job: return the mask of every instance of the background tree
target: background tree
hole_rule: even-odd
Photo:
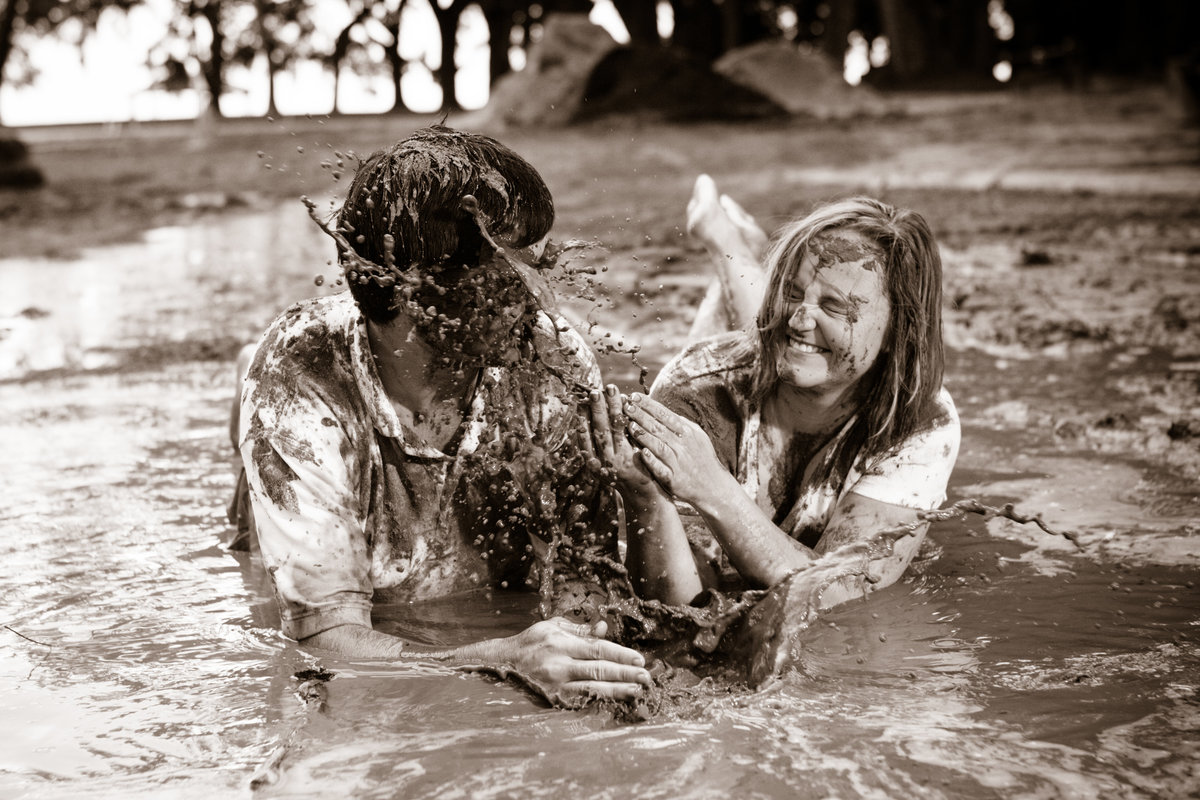
[[[35,71],[25,58],[23,40],[52,35],[64,36],[80,46],[95,29],[102,14],[109,9],[127,10],[139,4],[143,0],[0,0],[0,83],[27,83],[35,77]],[[19,64],[19,72],[13,69]]]
[[[362,49],[361,44],[355,38],[355,33],[361,30],[363,25],[370,17],[373,3],[367,2],[352,3],[350,5],[351,16],[349,20],[341,29],[335,37],[332,51],[324,61],[330,70],[334,79],[332,108],[334,113],[339,113],[340,82],[343,64],[351,57],[352,52]]]
[[[207,102],[201,116],[221,118],[220,100],[227,88],[225,73],[228,58],[227,47],[227,27],[233,14],[234,0],[176,0],[173,14],[162,39],[148,54],[148,63],[159,74],[155,87],[173,91],[182,91],[194,88],[195,79],[200,78],[207,95]]]
[[[232,53],[232,61],[248,68],[252,67],[261,56],[265,60],[268,79],[268,105],[266,113],[272,116],[278,115],[276,100],[276,84],[279,73],[287,69],[299,59],[315,55],[310,42],[315,28],[312,20],[310,0],[254,0],[251,4],[254,14],[252,23],[241,28]]]
[[[428,0],[437,20],[439,32],[441,61],[435,74],[443,93],[442,110],[446,112],[461,110],[456,93],[457,64],[456,60],[458,27],[463,11],[471,4],[470,0]]]
[[[387,0],[381,3],[375,3],[375,18],[387,36],[375,40],[383,46],[394,90],[394,99],[391,111],[395,113],[410,111],[403,97],[401,85],[402,80],[408,69],[408,62],[400,52],[400,39],[401,27],[407,6],[407,0]]]

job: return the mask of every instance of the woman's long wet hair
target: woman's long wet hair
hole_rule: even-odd
[[[889,320],[881,350],[873,366],[860,378],[856,393],[857,414],[841,453],[835,453],[831,469],[844,477],[857,451],[880,454],[913,434],[932,425],[940,414],[936,401],[942,386],[945,360],[941,311],[942,268],[939,250],[927,222],[916,212],[896,208],[870,198],[856,197],[824,205],[806,217],[782,227],[766,255],[767,285],[757,319],[758,357],[752,396],[759,402],[778,384],[778,360],[785,346],[788,320],[786,294],[806,255],[810,241],[818,234],[836,229],[856,231],[882,248],[882,278],[890,306]]]
[[[399,312],[398,294],[405,274],[414,267],[429,268],[478,264],[478,237],[463,242],[463,232],[477,230],[474,224],[464,224],[463,196],[474,196],[493,236],[505,238],[516,249],[536,243],[548,233],[555,217],[550,190],[534,167],[513,151],[492,138],[435,125],[418,131],[390,147],[373,153],[358,167],[337,220],[337,228],[358,257],[347,261],[347,253],[340,252],[350,290],[365,316],[376,323],[390,322]],[[368,262],[365,270],[357,259]]]

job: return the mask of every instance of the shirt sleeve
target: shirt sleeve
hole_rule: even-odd
[[[250,419],[241,446],[263,561],[273,579],[285,635],[300,640],[345,623],[369,625],[372,593],[369,553],[364,516],[356,489],[361,468],[346,456],[354,451],[342,427],[316,407],[301,402],[302,414],[291,414],[271,428],[264,426],[247,393],[242,414]]]
[[[864,465],[862,476],[846,490],[882,502],[920,510],[931,510],[940,506],[946,498],[946,489],[960,446],[960,423],[953,403],[944,389],[939,400],[945,412],[935,426],[913,435],[880,457]]]

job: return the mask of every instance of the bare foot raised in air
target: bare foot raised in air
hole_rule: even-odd
[[[748,212],[729,196],[719,194],[715,182],[708,174],[702,174],[697,177],[692,195],[687,206],[687,231],[715,256],[741,251],[757,262],[765,252],[768,241],[767,235]]]

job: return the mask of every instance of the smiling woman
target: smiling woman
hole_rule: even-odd
[[[644,596],[685,604],[703,590],[731,579],[771,587],[842,547],[869,543],[882,531],[910,525],[913,535],[878,545],[861,575],[826,587],[820,603],[827,607],[896,581],[914,556],[926,530],[919,513],[941,505],[959,445],[959,426],[953,402],[942,387],[941,262],[930,230],[921,216],[864,197],[830,204],[781,229],[766,256],[767,282],[755,325],[694,343],[662,369],[649,397],[634,394],[627,403],[612,390],[595,413],[607,415],[613,435],[604,448],[622,482],[630,521],[629,565]],[[719,202],[700,180],[688,227],[729,274],[753,274],[758,266],[747,261],[762,238],[726,197]],[[692,506],[704,520],[706,532],[686,531],[674,501]]]

